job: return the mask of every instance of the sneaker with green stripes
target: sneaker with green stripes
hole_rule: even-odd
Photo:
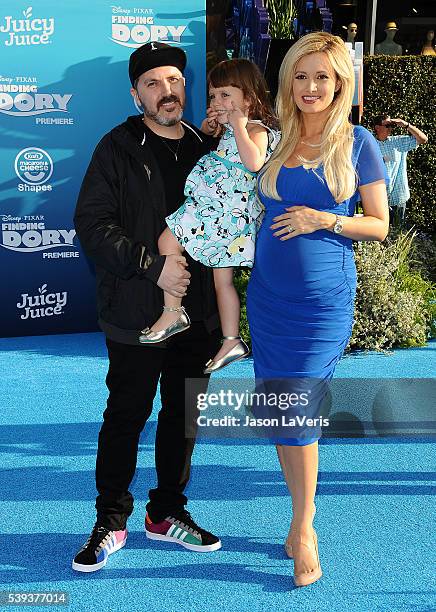
[[[147,513],[145,521],[145,530],[147,538],[157,540],[177,543],[190,550],[197,552],[212,552],[220,549],[222,545],[220,539],[211,533],[199,527],[192,518],[188,511],[184,510],[167,517],[165,520],[158,523],[153,523]]]

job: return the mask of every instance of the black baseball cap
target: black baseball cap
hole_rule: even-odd
[[[187,60],[185,51],[183,49],[160,42],[151,42],[143,45],[134,51],[130,57],[129,66],[129,77],[133,86],[138,78],[146,71],[162,66],[176,66],[182,73],[185,69]]]

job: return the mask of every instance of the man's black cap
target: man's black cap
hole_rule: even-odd
[[[129,76],[133,87],[136,80],[145,72],[152,69],[163,66],[176,66],[182,73],[186,66],[186,55],[183,49],[165,44],[160,42],[152,42],[143,45],[134,51],[130,57],[129,66]]]

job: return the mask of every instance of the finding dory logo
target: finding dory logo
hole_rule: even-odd
[[[131,48],[138,48],[148,42],[152,42],[180,43],[187,26],[183,25],[159,25],[155,24],[155,18],[153,14],[153,9],[145,8],[124,8],[120,6],[112,6],[112,35],[110,38],[114,43]]]

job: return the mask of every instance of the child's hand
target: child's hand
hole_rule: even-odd
[[[218,112],[209,107],[207,110],[207,117],[203,121],[201,127],[202,132],[208,135],[215,136],[219,136],[221,132],[221,127],[217,120]]]
[[[232,109],[228,111],[228,122],[234,129],[239,127],[240,129],[246,128],[248,121],[248,117],[241,108],[235,106],[235,105],[232,99],[231,103]]]

